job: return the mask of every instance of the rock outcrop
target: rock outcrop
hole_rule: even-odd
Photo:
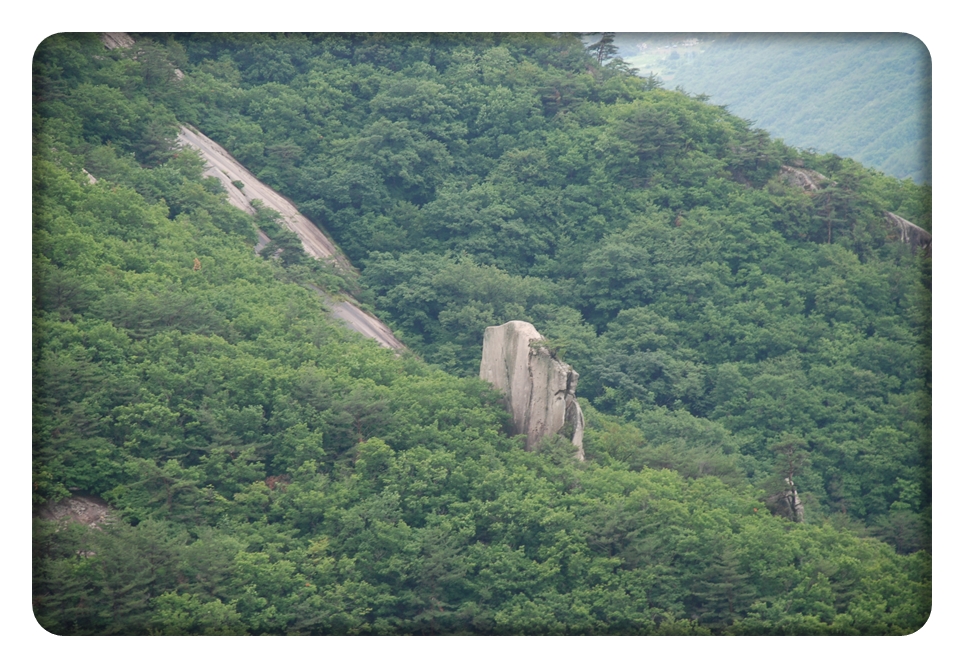
[[[108,504],[99,497],[83,495],[75,495],[57,502],[49,502],[40,508],[37,514],[43,519],[61,522],[77,522],[92,528],[99,528],[111,521],[111,513]]]
[[[351,265],[348,259],[321,230],[299,212],[292,202],[260,181],[222,147],[198,131],[182,126],[178,139],[181,145],[198,151],[206,163],[205,175],[217,177],[226,191],[229,203],[241,210],[252,214],[256,212],[251,202],[257,198],[265,206],[281,213],[281,223],[300,238],[306,254],[319,260],[330,260],[347,272],[357,275],[357,270]],[[364,311],[347,299],[337,301],[330,299],[325,292],[313,286],[309,286],[322,296],[335,318],[345,323],[349,328],[375,340],[384,347],[400,351],[406,348],[394,335],[389,328],[376,317]],[[260,253],[271,240],[263,231],[258,230],[258,240],[254,251]],[[241,181],[244,185],[243,189],[237,186],[236,181]]]
[[[569,365],[555,359],[547,347],[531,344],[544,340],[532,324],[522,321],[511,321],[499,326],[485,329],[480,376],[505,394],[507,407],[512,417],[513,434],[526,434],[526,449],[532,449],[545,437],[555,434],[560,434],[570,439],[577,448],[577,459],[584,460],[583,444],[584,420],[582,411],[575,397],[578,375]]]
[[[199,151],[207,164],[205,175],[218,178],[227,193],[229,203],[240,209],[252,214],[256,212],[251,202],[257,199],[265,206],[281,214],[280,222],[299,237],[306,253],[314,258],[331,261],[349,273],[358,273],[332,241],[309,220],[299,212],[292,202],[260,181],[225,149],[198,130],[182,126],[178,138],[178,144]],[[244,185],[243,189],[236,186],[235,181],[241,181]]]
[[[886,221],[896,230],[899,240],[915,249],[919,248],[929,257],[931,253],[932,237],[930,233],[922,228],[891,212],[885,212]]]
[[[821,186],[821,184],[827,181],[827,177],[813,170],[783,165],[780,170],[780,174],[784,181],[793,186],[800,187],[807,191],[812,192],[818,190]]]
[[[125,32],[105,32],[100,34],[101,40],[105,47],[112,50],[116,48],[129,48],[134,45],[134,40]]]
[[[891,212],[884,211],[884,219],[896,232],[896,238],[912,247],[915,251],[919,249],[927,256],[931,256],[932,237],[930,233],[922,228]],[[787,184],[801,188],[808,192],[813,193],[828,185],[835,185],[835,182],[829,181],[827,177],[813,170],[783,165],[780,170],[781,177]]]

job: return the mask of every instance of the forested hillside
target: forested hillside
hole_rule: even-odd
[[[35,520],[34,610],[43,627],[60,634],[526,633],[906,634],[922,626],[930,608],[930,256],[899,240],[886,211],[930,229],[929,190],[830,155],[798,152],[723,109],[598,62],[573,35],[136,35],[132,48],[106,50],[97,35],[56,35],[43,42],[34,60],[34,500],[38,509],[72,494],[98,495],[111,504],[114,520],[100,529]],[[577,371],[587,422],[584,464],[562,438],[529,452],[507,432],[508,416],[494,391],[477,378],[483,330],[511,319],[530,320]],[[174,143],[180,122],[197,126],[328,232],[361,271],[361,280],[303,254],[266,211],[252,217],[227,205],[221,184],[204,178],[199,157]],[[398,355],[333,324],[314,288],[355,291],[415,352]],[[284,242],[282,253],[254,253],[255,225]],[[784,166],[815,176],[812,190],[796,186]]]
[[[669,48],[660,69],[667,86],[680,87],[693,94],[708,94],[712,103],[726,105],[733,113],[748,119],[794,146],[837,153],[902,179],[910,178],[919,183],[930,183],[931,140],[931,70],[928,49],[915,37],[902,33],[736,34],[697,35],[701,42],[698,48]],[[635,65],[632,45],[645,42],[651,50],[666,41],[655,34],[620,34],[620,54]],[[673,40],[682,44],[689,35],[676,35]]]

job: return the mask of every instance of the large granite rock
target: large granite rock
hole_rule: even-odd
[[[511,321],[499,326],[485,329],[480,376],[505,394],[507,407],[512,416],[513,434],[526,434],[526,448],[531,449],[547,436],[560,433],[570,439],[578,448],[577,459],[584,460],[582,444],[584,425],[583,414],[575,397],[578,375],[570,366],[554,358],[547,347],[530,344],[544,340],[532,324],[522,321]]]

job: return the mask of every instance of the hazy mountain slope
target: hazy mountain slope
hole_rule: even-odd
[[[793,145],[852,158],[899,178],[912,178],[918,183],[930,181],[930,58],[925,46],[913,36],[902,34],[733,34],[700,36],[705,44],[670,49],[658,70],[668,85],[679,86],[693,94],[709,94],[713,103],[726,105],[731,111]],[[643,53],[652,52],[664,42],[655,35],[620,34],[621,55],[635,66]],[[672,38],[682,45],[683,35]],[[647,50],[641,50],[639,44],[646,42]]]

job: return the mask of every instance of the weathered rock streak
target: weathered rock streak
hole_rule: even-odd
[[[100,34],[102,42],[106,48],[112,50],[116,48],[129,48],[134,45],[134,40],[125,32],[105,32]]]
[[[507,407],[512,416],[513,434],[526,434],[526,448],[531,449],[547,436],[558,434],[569,436],[578,449],[577,459],[584,459],[582,444],[584,428],[583,414],[575,397],[578,375],[570,366],[554,358],[546,347],[532,346],[531,342],[544,340],[532,324],[522,321],[512,321],[485,329],[480,376],[505,394]]]
[[[931,255],[932,236],[929,232],[905,219],[891,212],[885,212],[886,219],[897,231],[899,240],[916,248],[922,249],[927,256]]]
[[[333,261],[342,268],[351,272],[356,271],[337,247],[315,225],[299,212],[291,201],[261,182],[222,147],[199,131],[182,126],[178,138],[181,145],[198,150],[207,162],[205,174],[219,179],[228,195],[229,202],[238,208],[252,214],[256,211],[250,203],[256,199],[281,214],[281,222],[299,237],[306,253],[314,258]],[[233,181],[241,181],[245,188],[239,189]]]
[[[255,210],[251,203],[255,198],[281,214],[281,222],[299,237],[306,253],[313,258],[331,260],[344,269],[353,273],[358,272],[336,246],[287,199],[260,181],[221,146],[198,131],[182,126],[178,139],[182,146],[198,150],[206,163],[206,175],[218,178],[226,191],[229,203],[241,210],[253,214]],[[402,350],[406,347],[395,337],[389,327],[348,300],[338,301],[331,299],[321,289],[316,289],[331,309],[334,317],[344,322],[349,328],[375,340],[384,347],[396,350]],[[271,240],[259,229],[255,251],[260,252]],[[237,180],[243,182],[243,190],[233,183]]]

